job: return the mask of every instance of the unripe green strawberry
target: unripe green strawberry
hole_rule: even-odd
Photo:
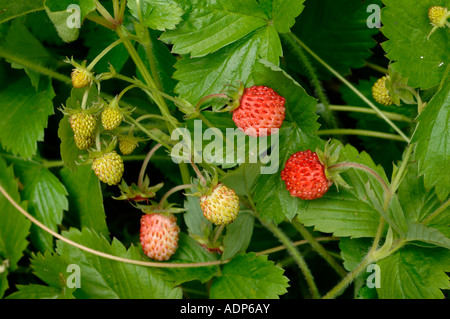
[[[80,68],[76,68],[72,70],[71,77],[72,83],[74,88],[82,88],[87,86],[90,85],[91,81],[91,75],[84,69]]]
[[[295,153],[286,161],[284,169],[281,172],[281,179],[285,182],[287,190],[289,191],[291,195],[305,200],[312,200],[322,197],[328,190],[332,183],[332,181],[328,180],[325,173],[324,166],[320,161],[316,153],[309,150],[305,151],[300,151]]]
[[[209,195],[204,195],[200,197],[200,205],[204,215],[211,222],[216,225],[226,225],[234,221],[237,217],[239,213],[239,198],[233,190],[224,185],[219,183],[213,189]]]
[[[72,129],[74,133],[74,139],[77,147],[82,150],[85,150],[93,146],[95,139],[96,120],[94,116],[89,114],[83,113],[77,113],[70,116],[69,121]]]
[[[124,169],[124,164],[121,156],[114,151],[103,153],[100,157],[95,158],[92,164],[92,168],[99,179],[103,182],[109,185],[114,185],[118,184],[121,180],[123,175]]]
[[[180,230],[175,215],[171,214],[148,213],[150,214],[145,214],[141,217],[140,238],[141,245],[144,252],[149,258],[160,261],[168,260],[176,251],[178,247],[178,242]]]
[[[372,95],[375,101],[383,105],[387,106],[393,104],[393,102],[386,85],[387,76],[383,76],[376,81],[372,88]]]
[[[449,17],[448,10],[447,8],[440,6],[433,6],[428,9],[428,17],[430,21],[430,22],[433,26],[444,27],[448,17]]]
[[[103,111],[101,117],[102,124],[104,128],[104,129],[109,131],[114,129],[118,127],[121,123],[123,119],[123,114],[116,108],[106,107]]]
[[[138,145],[138,140],[132,135],[122,135],[124,136],[119,136],[119,148],[122,154],[124,155],[128,155],[132,153],[136,148]]]

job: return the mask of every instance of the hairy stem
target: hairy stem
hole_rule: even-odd
[[[330,109],[334,111],[356,112],[360,113],[373,114],[377,114],[374,110],[369,108],[363,107],[354,106],[340,105],[330,105]],[[391,112],[388,112],[382,111],[385,115],[388,118],[395,121],[399,121],[411,123],[412,119],[404,115]]]
[[[138,182],[138,187],[141,188],[143,181],[146,169],[149,162],[154,153],[163,145],[159,143],[155,145],[148,153],[142,164],[139,175]]]
[[[321,257],[328,262],[331,267],[336,271],[336,273],[342,277],[344,277],[347,275],[347,271],[330,255],[322,245],[317,242],[315,237],[306,229],[297,216],[297,218],[293,219],[292,224],[302,236]]]
[[[311,272],[303,257],[298,250],[293,244],[287,235],[279,228],[275,224],[271,223],[266,223],[262,221],[260,222],[275,235],[286,248],[294,259],[297,264],[302,272],[308,285],[312,298],[316,299],[321,297]]]
[[[388,118],[384,115],[382,111],[367,98],[355,87],[341,75],[323,60],[317,55],[299,39],[292,33],[289,33],[289,35],[296,43],[296,44],[300,46],[307,52],[317,61],[321,64],[330,72],[335,76],[348,87],[369,106],[384,120],[403,138],[403,140],[409,143],[410,139]]]
[[[293,53],[297,56],[305,68],[306,70],[320,102],[323,104],[325,111],[323,114],[324,119],[328,126],[332,128],[337,128],[336,120],[331,109],[330,109],[328,100],[324,92],[324,90],[319,80],[312,64],[311,64],[302,47],[297,44],[291,35],[291,33],[282,33],[281,36],[289,45],[293,49]]]
[[[404,138],[398,135],[394,134],[359,129],[329,129],[325,130],[320,130],[316,133],[319,135],[355,135],[373,137],[385,139],[405,142]]]

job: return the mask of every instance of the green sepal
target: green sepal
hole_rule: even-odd
[[[160,183],[152,186],[150,186],[150,178],[146,175],[140,187],[134,183],[130,185],[127,184],[123,178],[119,186],[118,186],[121,192],[121,195],[117,197],[111,196],[117,200],[127,200],[136,202],[145,201],[156,196],[156,192],[160,190],[164,185],[164,183]]]

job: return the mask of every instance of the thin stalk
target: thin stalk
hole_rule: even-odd
[[[330,72],[335,76],[348,87],[369,106],[384,120],[407,142],[409,143],[410,139],[389,119],[384,115],[382,111],[367,98],[355,87],[341,75],[330,66],[316,54],[307,46],[299,39],[292,33],[289,33],[289,35],[292,39],[294,41],[313,57],[317,61],[321,64]]]
[[[146,169],[149,162],[152,156],[152,155],[163,145],[159,143],[155,145],[148,153],[142,164],[139,175],[138,180],[138,187],[141,188],[143,181]]]
[[[271,223],[265,223],[262,221],[260,222],[275,235],[286,248],[289,252],[299,267],[303,274],[308,285],[312,298],[316,299],[320,298],[320,295],[312,274],[307,265],[303,257],[298,250],[293,244],[287,235],[279,228],[275,224]]]
[[[326,299],[332,299],[336,297],[349,285],[353,282],[355,278],[359,276],[362,272],[366,270],[369,265],[374,262],[372,261],[371,255],[367,255],[358,266],[349,273],[348,273],[346,277],[341,281],[326,294],[321,298]]]
[[[163,204],[167,200],[169,196],[178,191],[183,190],[189,188],[190,188],[194,185],[188,184],[186,185],[179,185],[174,187],[165,193],[161,199],[158,205],[158,209],[161,209]]]
[[[324,247],[317,242],[315,237],[304,227],[297,215],[297,218],[293,219],[292,222],[293,225],[301,235],[322,258],[329,263],[329,264],[336,272],[336,273],[342,277],[344,277],[347,275],[347,271],[328,253]]]
[[[327,129],[325,130],[321,130],[317,131],[318,136],[319,135],[355,135],[373,137],[391,140],[406,142],[404,138],[401,136],[394,134],[359,129]]]
[[[149,130],[140,123],[138,122],[132,117],[126,114],[124,116],[127,121],[134,125],[147,135],[152,139],[161,144],[165,146],[166,148],[171,149],[171,148],[168,144],[163,141],[150,130]]]
[[[116,26],[116,22],[115,20],[111,15],[106,9],[98,0],[94,0],[95,5],[97,10],[101,15],[103,17],[111,23]]]
[[[100,60],[102,58],[115,47],[119,44],[123,42],[123,39],[119,38],[119,39],[110,44],[109,46],[104,49],[101,53],[96,56],[94,60],[91,61],[91,62],[86,68],[87,71],[91,71],[93,68]]]
[[[297,57],[298,57],[305,68],[314,87],[319,101],[323,104],[325,111],[324,115],[324,119],[330,128],[337,128],[337,123],[332,111],[329,106],[329,102],[325,94],[322,86],[318,78],[313,66],[306,55],[301,46],[298,46],[292,37],[285,33],[282,33],[281,36],[292,48]]]
[[[330,105],[330,109],[333,111],[337,111],[354,112],[370,114],[377,114],[373,109],[362,107],[355,106],[339,105]],[[389,112],[381,111],[390,119],[396,121],[408,122],[408,123],[412,122],[412,119],[404,115],[391,112]]]
[[[71,83],[71,78],[65,75],[59,73],[47,68],[40,65],[27,60],[16,56],[12,53],[7,51],[0,47],[0,57],[4,58],[11,61],[21,65],[29,69],[58,80],[67,83]]]
[[[351,162],[343,162],[345,163],[340,163],[332,165],[327,168],[329,172],[333,171],[334,170],[338,170],[341,168],[345,167],[357,169],[362,170],[368,173],[374,177],[381,185],[386,193],[390,194],[390,190],[388,186],[381,176],[372,169],[365,165],[357,163]]]
[[[382,67],[370,62],[366,62],[366,66],[370,68],[383,74],[388,74],[389,72],[390,71],[386,68]]]

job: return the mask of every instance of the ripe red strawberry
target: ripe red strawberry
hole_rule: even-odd
[[[316,153],[309,150],[294,153],[286,162],[284,168],[281,172],[281,179],[285,181],[286,187],[292,196],[298,197],[304,200],[312,200],[322,197],[328,190],[332,183],[332,181],[328,180],[325,174],[325,170]]]
[[[122,179],[123,174],[124,170],[124,164],[122,158],[115,151],[111,151],[103,154],[99,157],[95,158],[92,164],[92,168],[97,176],[101,181],[110,185],[115,185],[119,183]]]
[[[237,217],[239,213],[239,198],[233,190],[224,185],[219,183],[212,190],[210,194],[204,195],[200,197],[200,205],[204,215],[207,219],[216,225],[226,225],[234,221]]]
[[[285,98],[279,95],[271,88],[264,86],[254,86],[245,89],[241,97],[240,96],[239,106],[233,110],[232,118],[239,129],[249,136],[264,136],[272,134],[274,129],[280,128],[285,118]]]
[[[174,254],[178,247],[178,241],[180,229],[178,225],[175,215],[169,214],[150,213],[148,214],[144,214],[141,218],[140,237],[140,241],[144,252],[149,258],[160,261],[167,260]]]

